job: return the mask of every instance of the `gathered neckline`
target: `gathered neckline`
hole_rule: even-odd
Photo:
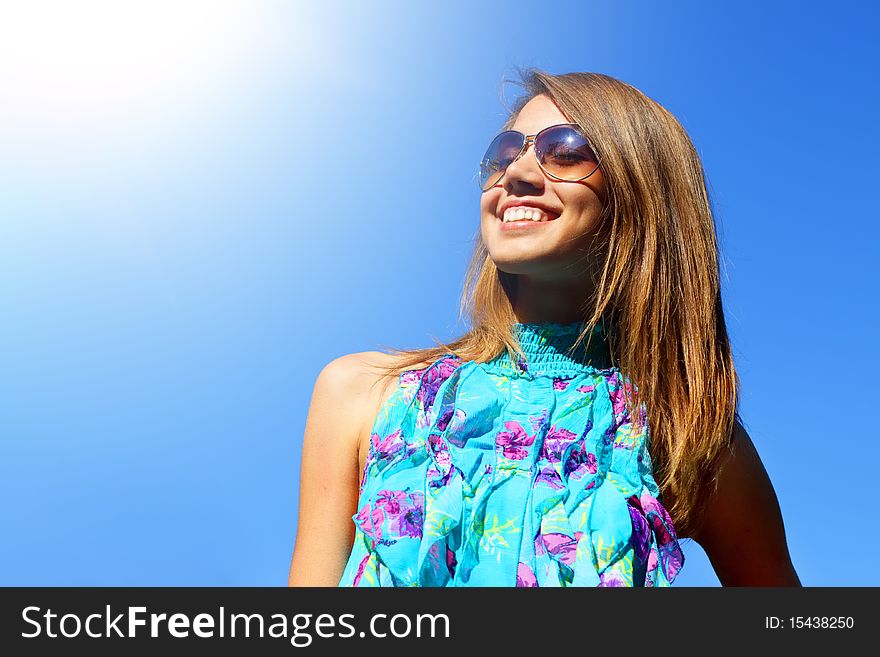
[[[584,321],[566,322],[517,322],[512,325],[513,332],[525,355],[525,360],[512,358],[506,350],[484,365],[487,369],[510,376],[569,376],[612,368],[605,327],[600,321],[572,352],[573,346],[578,336],[588,326]]]

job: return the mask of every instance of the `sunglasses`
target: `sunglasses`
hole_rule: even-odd
[[[495,137],[488,147],[480,164],[479,183],[481,190],[485,192],[499,182],[503,177],[508,167],[528,149],[529,143],[533,143],[535,156],[541,169],[549,176],[557,180],[573,182],[583,180],[593,174],[599,168],[600,160],[586,138],[578,129],[577,124],[559,124],[545,128],[535,135],[525,135],[519,131],[511,130],[502,132]]]

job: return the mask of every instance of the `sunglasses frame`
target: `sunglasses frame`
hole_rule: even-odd
[[[536,161],[544,174],[555,180],[565,182],[579,182],[593,175],[601,167],[601,158],[590,141],[581,131],[579,125],[572,123],[562,123],[549,126],[530,136],[515,130],[506,130],[496,134],[490,142],[490,147],[502,134],[513,133],[520,135],[523,139],[523,143],[518,153],[505,168],[502,174],[495,183],[484,189],[481,184],[482,176],[482,164],[477,173],[477,183],[483,193],[490,190],[503,180],[509,167],[528,151],[529,145],[533,146],[532,150],[535,156]],[[590,149],[596,157],[596,166],[591,172],[581,178],[573,179],[562,178],[549,172],[541,162],[534,147],[536,140],[543,132],[560,127],[569,127],[575,130],[586,142]]]

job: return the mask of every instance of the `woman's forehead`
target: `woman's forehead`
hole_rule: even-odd
[[[541,95],[529,100],[521,109],[510,129],[517,130],[526,134],[534,134],[549,126],[569,122],[555,104],[548,97]]]

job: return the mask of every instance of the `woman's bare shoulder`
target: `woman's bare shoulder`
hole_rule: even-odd
[[[399,376],[387,376],[383,368],[389,367],[397,361],[396,355],[377,351],[364,351],[344,355],[335,360],[335,367],[345,371],[346,387],[351,404],[359,415],[358,426],[360,427],[358,437],[359,469],[362,470],[369,448],[370,431],[381,408],[399,386]],[[411,370],[429,366],[431,361],[425,361],[406,367]]]
[[[396,388],[396,377],[387,373],[384,369],[393,365],[397,359],[395,355],[377,351],[363,351],[343,355],[336,358],[326,365],[321,375],[335,382],[349,402],[359,406],[363,402],[367,404],[387,398]],[[406,367],[410,370],[428,367],[432,361],[424,361]]]

